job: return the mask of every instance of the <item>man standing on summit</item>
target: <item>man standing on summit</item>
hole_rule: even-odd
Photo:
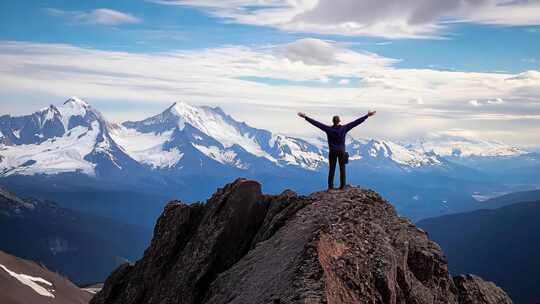
[[[345,125],[341,125],[339,116],[334,116],[332,120],[334,124],[331,126],[324,124],[309,117],[305,114],[300,112],[297,115],[303,118],[311,124],[320,129],[326,133],[329,147],[329,162],[328,185],[328,190],[332,190],[334,181],[336,162],[339,161],[340,173],[340,189],[344,188],[346,184],[346,175],[345,166],[348,161],[348,154],[345,149],[345,140],[347,132],[349,131],[363,122],[369,117],[375,115],[377,111],[370,111],[365,115]]]

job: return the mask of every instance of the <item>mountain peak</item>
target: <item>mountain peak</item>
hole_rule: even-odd
[[[178,117],[181,117],[186,118],[200,116],[200,107],[194,106],[185,102],[181,101],[177,102],[175,102],[169,109],[172,114]]]
[[[228,116],[220,107],[200,106],[193,105],[189,103],[183,101],[179,101],[174,103],[165,111],[167,111],[179,117],[197,117],[195,116],[205,115],[206,112],[210,112],[214,114],[217,114],[221,116]]]
[[[81,108],[85,108],[89,107],[89,104],[85,101],[77,97],[73,96],[71,97],[63,103],[64,106],[68,106]]]
[[[180,107],[191,106],[190,104],[181,100],[179,101],[174,102],[171,106],[171,108],[178,106]]]
[[[300,196],[289,190],[279,195],[263,195],[258,181],[239,179],[219,190],[204,204],[186,204],[174,202],[167,205],[157,223],[152,243],[141,260],[134,264],[122,264],[106,281],[104,287],[92,300],[92,304],[113,303],[246,303],[424,303],[428,299],[443,299],[448,303],[513,303],[501,289],[474,276],[450,277],[445,257],[439,246],[428,239],[427,234],[405,219],[397,216],[393,206],[373,191],[352,187],[336,192],[317,192],[307,196]]]
[[[49,106],[45,107],[38,111],[39,112],[58,112],[58,108],[55,105],[51,104]]]

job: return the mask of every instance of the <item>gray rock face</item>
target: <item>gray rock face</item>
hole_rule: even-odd
[[[438,303],[513,303],[501,289],[474,276],[452,278],[449,274],[445,257],[439,246],[428,239],[427,234],[403,218],[397,217],[394,207],[372,191],[352,187],[340,192],[319,192],[300,197],[290,190],[276,196],[262,195],[260,183],[240,179],[216,192],[206,203],[189,205],[173,202],[166,207],[156,226],[152,243],[141,260],[133,265],[123,265],[108,278],[103,288],[90,303],[194,303]]]

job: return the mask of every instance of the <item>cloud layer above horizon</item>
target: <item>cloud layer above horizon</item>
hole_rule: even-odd
[[[350,36],[373,36],[389,38],[432,38],[444,36],[445,24],[462,22],[503,26],[523,26],[540,24],[540,1],[536,0],[415,0],[411,1],[393,0],[380,1],[364,0],[150,0],[154,3],[195,7],[232,22],[243,24],[274,27],[282,30],[305,33],[328,34],[336,34]]]
[[[336,113],[361,113],[369,108],[378,110],[399,127],[388,129],[388,123],[375,124],[379,136],[400,137],[423,133],[427,129],[485,125],[485,132],[500,133],[496,138],[518,139],[525,144],[533,142],[537,135],[528,132],[540,129],[540,72],[533,70],[517,74],[499,73],[484,73],[396,68],[398,60],[352,49],[337,42],[306,37],[287,44],[256,46],[231,46],[194,50],[184,50],[147,54],[98,50],[69,45],[20,42],[0,42],[0,79],[4,94],[30,93],[62,99],[70,95],[78,95],[91,100],[104,100],[130,108],[128,104],[147,103],[165,104],[179,99],[198,104],[222,105],[232,109],[242,107],[238,114],[256,126],[273,128],[281,132],[288,132],[295,116],[275,118],[275,125],[261,119],[261,109],[281,109],[288,112],[305,109],[314,113],[327,114],[329,110]]]

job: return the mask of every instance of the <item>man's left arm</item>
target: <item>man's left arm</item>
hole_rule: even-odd
[[[376,111],[369,111],[367,114],[349,123],[344,126],[347,132],[364,122],[365,120],[371,116],[375,115]]]

